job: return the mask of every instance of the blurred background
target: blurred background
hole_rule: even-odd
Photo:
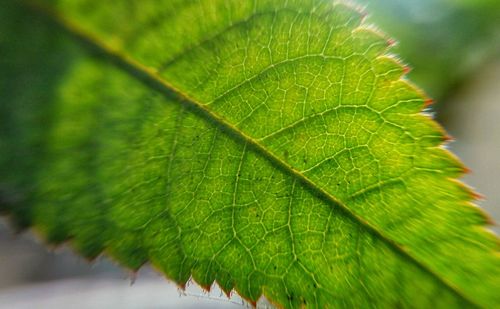
[[[478,203],[496,222],[500,222],[500,119],[500,0],[357,0],[370,14],[368,22],[373,23],[398,42],[393,51],[413,68],[408,77],[427,92],[436,102],[431,111],[437,119],[456,140],[447,146],[460,157],[473,172],[462,179],[486,198]],[[192,284],[183,292],[146,266],[137,274],[128,273],[105,258],[89,263],[73,254],[68,247],[47,248],[29,232],[17,235],[10,230],[6,221],[0,218],[0,308],[29,308],[33,306],[44,308],[60,308],[72,303],[72,307],[187,308],[193,307],[212,308],[234,308],[249,307],[236,295],[228,300],[216,287],[209,294]],[[489,228],[498,234],[500,230],[497,224]],[[263,300],[259,307],[269,306]]]

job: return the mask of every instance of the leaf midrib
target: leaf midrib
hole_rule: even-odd
[[[419,268],[428,273],[457,296],[475,307],[479,307],[476,302],[472,300],[456,286],[441,276],[424,263],[412,255],[409,251],[387,236],[375,226],[368,222],[351,210],[341,201],[320,187],[300,172],[265,148],[256,140],[246,134],[198,101],[180,90],[158,75],[157,71],[142,64],[118,50],[111,47],[95,35],[85,30],[76,23],[71,21],[54,9],[36,0],[26,0],[21,2],[26,8],[36,12],[49,22],[55,25],[90,51],[106,59],[110,60],[113,64],[138,80],[148,87],[170,98],[174,98],[179,104],[183,104],[192,112],[199,114],[203,118],[219,128],[232,138],[252,148],[278,168],[301,182],[308,189],[319,198],[328,203],[336,205],[348,216],[356,221],[368,231],[390,246],[396,253],[407,259]]]

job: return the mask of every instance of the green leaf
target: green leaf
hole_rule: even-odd
[[[23,6],[8,0],[0,13],[0,96],[2,100],[0,129],[0,209],[23,227],[32,226],[52,244],[67,241],[84,256],[92,258],[104,252],[126,267],[136,269],[148,261],[181,286],[191,277],[206,288],[216,280],[226,292],[234,289],[253,303],[263,294],[272,302],[285,307],[445,307],[494,306],[499,304],[500,266],[497,238],[484,228],[487,218],[472,202],[475,193],[456,180],[464,171],[464,166],[443,147],[444,131],[422,110],[429,101],[424,94],[404,78],[405,67],[389,53],[389,40],[363,22],[363,14],[348,6],[319,0],[303,1],[127,1],[64,0]]]

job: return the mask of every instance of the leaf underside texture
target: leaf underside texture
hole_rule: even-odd
[[[488,218],[472,203],[475,194],[457,180],[466,168],[443,147],[445,133],[423,110],[430,100],[404,77],[405,67],[389,53],[390,41],[365,22],[359,9],[329,1],[249,1],[211,0],[189,1],[126,1],[64,0],[22,4],[8,0],[0,13],[0,98],[0,118],[0,209],[22,227],[33,226],[50,243],[70,242],[79,253],[91,259],[104,252],[128,268],[137,269],[147,261],[181,286],[191,277],[206,288],[216,281],[226,291],[234,290],[253,303],[262,295],[281,307],[493,307],[499,304],[500,270],[497,239],[484,228]]]

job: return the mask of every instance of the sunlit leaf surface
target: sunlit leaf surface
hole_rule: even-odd
[[[430,100],[403,77],[406,68],[388,53],[391,41],[363,24],[363,14],[349,6],[328,1],[118,1],[66,0],[21,6],[18,1],[7,1],[0,12],[0,112],[0,185],[1,207],[19,226],[34,226],[51,244],[67,241],[83,255],[92,258],[104,252],[126,267],[136,269],[148,261],[182,286],[190,276],[207,288],[216,280],[226,292],[234,289],[251,302],[263,295],[283,307],[419,307],[498,306],[500,269],[497,240],[482,227],[487,219],[471,202],[475,194],[456,180],[465,169],[442,145],[446,135],[422,110]]]

